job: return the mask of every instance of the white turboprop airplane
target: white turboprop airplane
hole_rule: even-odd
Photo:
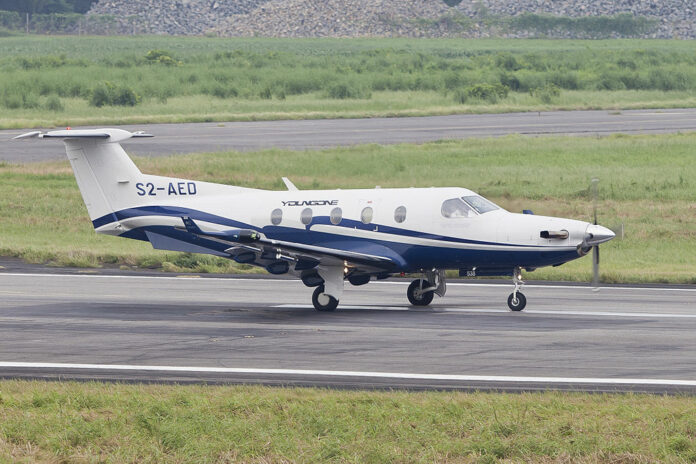
[[[353,285],[365,285],[372,279],[383,279],[393,274],[422,273],[408,288],[407,296],[412,305],[423,306],[430,304],[434,295],[444,296],[446,289],[445,270],[458,269],[460,276],[512,276],[514,289],[508,298],[508,306],[514,311],[522,311],[527,300],[520,290],[522,285],[521,270],[531,271],[542,266],[557,266],[585,255],[593,248],[595,278],[598,272],[598,245],[615,237],[611,230],[596,224],[569,219],[510,213],[472,191],[462,188],[423,188],[339,190],[300,190],[284,177],[288,191],[270,191],[142,174],[118,143],[134,137],[152,137],[148,134],[117,129],[89,129],[26,133],[15,138],[62,139],[84,201],[96,232],[150,242],[155,249],[211,254],[262,267],[272,274],[295,273],[307,287],[315,287],[311,302],[318,311],[333,311],[337,307],[346,280]]]

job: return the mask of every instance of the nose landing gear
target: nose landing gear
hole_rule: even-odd
[[[521,311],[525,308],[526,304],[526,298],[523,293],[519,291],[523,284],[520,267],[516,267],[513,272],[513,282],[515,287],[513,291],[509,296],[507,301],[509,308],[513,311]]]

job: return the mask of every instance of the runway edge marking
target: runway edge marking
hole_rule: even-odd
[[[138,279],[149,280],[153,279],[170,280],[181,280],[187,277],[181,276],[145,276],[111,275],[67,274],[31,273],[22,273],[0,272],[0,277],[4,276],[17,277],[57,277],[80,278],[123,279]],[[616,290],[627,290],[634,291],[638,290],[651,291],[680,292],[696,292],[696,288],[673,288],[659,287],[627,286],[613,287],[601,287],[601,290],[611,291]],[[272,281],[276,283],[295,283],[300,282],[300,279],[276,279],[254,278],[216,277],[206,277],[200,279],[200,282],[213,281],[230,281],[263,282]],[[594,290],[593,287],[577,285],[551,285],[525,284],[524,288],[557,289],[569,289]],[[450,282],[447,286],[480,287],[507,287],[511,284],[501,283]],[[371,282],[377,285],[410,285],[408,281],[401,282],[397,281],[384,282]]]
[[[681,386],[696,387],[696,380],[654,379],[610,378],[541,377],[521,376],[497,376],[442,374],[427,374],[405,373],[319,370],[240,368],[160,366],[146,365],[92,364],[56,363],[11,362],[0,362],[0,368],[6,368],[94,370],[109,370],[204,373],[251,374],[282,375],[300,375],[309,376],[396,379],[453,381],[472,382],[529,383],[564,384],[587,384]]]

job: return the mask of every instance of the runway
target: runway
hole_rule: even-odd
[[[159,156],[182,153],[240,150],[245,151],[276,147],[296,149],[312,149],[370,143],[388,144],[409,142],[414,143],[448,139],[462,139],[470,137],[493,137],[511,134],[540,135],[558,134],[569,135],[592,135],[616,133],[638,134],[663,133],[696,130],[696,109],[670,109],[666,110],[581,111],[536,112],[499,114],[478,114],[401,118],[339,119],[178,124],[148,124],[122,127],[128,130],[143,130],[156,135],[154,139],[130,140],[123,145],[130,154],[144,156]],[[11,138],[29,130],[0,130],[0,139],[4,142],[0,151],[0,160],[13,163],[60,159],[65,157],[62,144],[28,140],[10,143]]]
[[[310,306],[311,290],[296,280],[272,278],[145,276],[134,273],[112,275],[23,273],[0,271],[0,373],[2,377],[241,383],[372,388],[535,390],[550,389],[597,391],[696,392],[696,287],[606,287],[597,292],[582,285],[528,285],[524,290],[529,302],[524,313],[507,312],[506,299],[513,285],[505,283],[451,282],[446,298],[436,299],[431,308],[410,308],[405,297],[407,280],[373,282],[363,287],[348,286],[336,313],[317,313]]]

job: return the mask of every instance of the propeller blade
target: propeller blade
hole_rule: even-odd
[[[600,260],[599,255],[599,246],[594,246],[592,255],[593,267],[593,276],[592,283],[593,287],[597,288],[599,284],[599,264]]]
[[[591,189],[593,208],[593,214],[594,222],[595,226],[598,222],[597,221],[597,212],[598,190],[598,185],[599,179],[594,177],[591,181]]]

